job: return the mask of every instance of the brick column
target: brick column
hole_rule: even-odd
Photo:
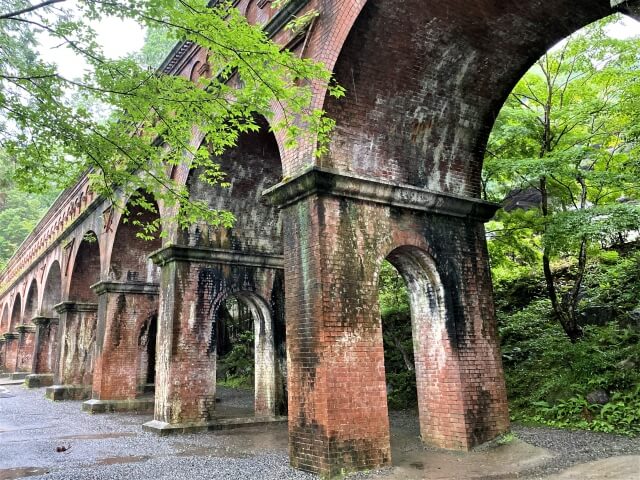
[[[63,302],[54,307],[60,318],[57,339],[59,346],[59,355],[57,359],[55,371],[55,380],[57,384],[47,388],[46,397],[55,400],[76,399],[74,400],[85,399],[90,397],[93,374],[96,327],[98,305],[94,303]]]
[[[2,373],[6,372],[6,339],[5,341],[4,335],[0,335],[0,373]]]
[[[32,322],[35,326],[34,343],[34,350],[32,359],[31,374],[27,375],[25,382],[26,388],[36,388],[49,386],[53,385],[53,371],[55,360],[58,350],[56,342],[58,322],[58,317],[53,318],[38,316],[33,318]]]
[[[496,207],[481,201],[434,193],[419,188],[381,182],[376,179],[349,176],[332,171],[313,169],[265,193],[282,208],[285,266],[289,393],[289,433],[291,465],[317,473],[333,475],[345,470],[369,469],[391,463],[382,335],[378,304],[377,272],[381,261],[395,251],[398,258],[391,258],[404,272],[412,298],[412,315],[422,436],[427,441],[448,448],[467,448],[495,437],[508,427],[508,415],[492,303],[482,219],[490,217]]]
[[[216,376],[216,340],[213,322],[219,307],[230,292],[257,292],[264,298],[270,298],[275,268],[281,268],[282,257],[266,255],[254,255],[220,249],[179,247],[175,246],[163,249],[152,256],[153,260],[161,266],[161,280],[156,369],[156,391],[154,421],[145,424],[146,429],[159,432],[187,428],[197,428],[216,423],[215,408]],[[275,402],[259,401],[271,410]],[[266,330],[264,326],[260,335],[264,336]],[[252,309],[258,309],[257,304],[253,304]]]
[[[146,354],[146,343],[140,346],[141,332],[147,322],[155,321],[158,309],[158,285],[147,283],[101,282],[91,287],[99,297],[98,306],[98,321],[96,333],[95,364],[93,372],[92,399],[83,405],[83,410],[95,413],[106,411],[139,410],[153,409],[153,399],[135,402],[144,392],[144,384],[140,386],[140,377],[139,373],[142,354]],[[155,338],[148,340],[156,342]]]
[[[17,359],[18,342],[19,334],[12,332],[8,332],[4,334],[5,346],[5,368],[8,373],[16,373]]]
[[[35,342],[34,344],[36,329],[34,325],[19,325],[16,329],[19,335],[17,351],[16,370],[18,372],[31,372],[32,368]]]
[[[32,370],[33,374],[52,374],[55,363],[55,356],[58,350],[56,343],[56,335],[59,321],[57,317],[44,317],[41,316],[33,318],[33,322],[36,328],[35,335],[35,342]]]

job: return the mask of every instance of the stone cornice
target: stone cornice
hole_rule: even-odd
[[[51,317],[37,316],[32,319],[32,323],[37,326],[46,326],[50,324],[57,324],[59,320],[57,317]]]
[[[91,286],[91,288],[97,295],[101,295],[105,293],[130,293],[139,294],[158,295],[160,291],[159,284],[155,283],[135,282],[126,282],[102,281]]]
[[[67,312],[94,312],[98,310],[98,303],[80,302],[67,301],[58,304],[53,307],[56,312],[61,314]]]
[[[35,331],[35,327],[36,326],[32,325],[23,324],[16,327],[16,331],[21,334],[26,333],[34,333]]]
[[[162,266],[171,262],[194,262],[216,264],[224,264],[240,266],[258,267],[276,269],[283,269],[284,265],[283,256],[258,253],[248,253],[237,251],[210,248],[177,246],[169,246],[153,253],[150,257],[155,264]]]
[[[293,19],[295,15],[301,11],[311,0],[289,0],[262,28],[270,39],[274,37],[283,27]],[[181,41],[175,45],[159,68],[159,71],[166,74],[175,74],[179,65],[184,65],[185,55],[196,45],[191,41]],[[211,6],[218,2],[210,2]]]
[[[3,339],[8,342],[8,341],[13,340],[18,338],[20,336],[16,333],[12,332],[8,332],[3,335]]]
[[[375,178],[347,174],[332,170],[314,167],[291,179],[262,192],[274,205],[284,208],[314,194],[335,196],[382,204],[394,207],[462,218],[469,218],[481,221],[488,221],[501,206],[478,199],[436,192],[409,185],[382,181]]]

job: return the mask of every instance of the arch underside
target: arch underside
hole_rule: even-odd
[[[338,121],[328,158],[322,160],[324,165],[355,173],[466,196],[479,196],[482,161],[487,139],[495,119],[508,94],[525,71],[552,45],[585,25],[613,13],[609,0],[561,0],[542,2],[531,0],[490,0],[441,2],[369,0],[354,25],[343,47],[334,69],[337,81],[347,89],[346,99],[327,99],[325,106],[329,116]]]

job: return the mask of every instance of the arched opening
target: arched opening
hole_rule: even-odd
[[[502,356],[512,418],[519,420],[536,418],[539,423],[558,422],[574,428],[596,429],[592,417],[611,397],[633,395],[640,376],[629,376],[618,368],[635,354],[640,337],[632,327],[640,290],[638,286],[640,208],[637,127],[640,111],[637,81],[639,73],[640,23],[617,14],[574,32],[534,61],[508,93],[489,137],[483,164],[482,197],[502,206],[487,229],[498,324],[501,330]],[[584,410],[578,413],[562,408],[570,402],[584,402]],[[629,419],[638,417],[631,410]]]
[[[236,416],[245,416],[253,414],[257,417],[272,416],[283,413],[277,411],[276,365],[277,359],[275,348],[273,317],[268,304],[254,292],[239,292],[226,297],[214,315],[214,328],[218,360],[216,376],[221,387],[216,395],[222,399],[221,406],[225,416],[229,407],[225,407],[225,398],[236,406],[230,410]]]
[[[138,336],[138,367],[137,371],[138,379],[137,383],[140,394],[153,393],[156,374],[155,366],[156,358],[157,324],[157,312],[147,318],[143,323]]]
[[[2,315],[0,318],[0,333],[5,333],[9,331],[9,324],[10,320],[9,313],[9,307],[6,303],[2,311]]]
[[[567,0],[558,0],[541,3],[533,0],[492,2],[424,2],[420,0],[403,1],[401,5],[392,0],[368,0],[362,9],[341,49],[333,70],[336,80],[347,89],[345,99],[326,98],[324,109],[337,123],[328,155],[322,165],[354,173],[466,196],[479,196],[483,152],[492,123],[504,100],[519,77],[543,52],[568,34],[614,12],[610,0],[585,0],[578,4]]]
[[[90,287],[100,280],[100,248],[97,235],[94,232],[90,231],[85,233],[78,248],[73,265],[70,283],[69,294],[69,301],[84,303],[93,303],[97,302],[97,296]]]
[[[111,280],[126,282],[146,282],[150,283],[158,281],[158,269],[148,257],[150,253],[158,249],[163,245],[160,236],[159,213],[158,206],[153,196],[145,192],[136,192],[129,201],[126,211],[121,218],[117,228],[111,255],[110,273],[109,275]],[[151,226],[151,230],[146,229]]]
[[[59,262],[56,260],[50,266],[44,286],[41,313],[45,317],[52,318],[57,317],[57,313],[55,312],[53,307],[62,301],[62,291],[61,287],[62,283],[62,276]]]
[[[229,149],[219,157],[211,158],[227,176],[222,180],[230,183],[229,187],[213,186],[201,177],[205,168],[198,167],[191,170],[187,180],[190,200],[206,202],[212,210],[231,212],[235,217],[233,228],[226,228],[199,223],[182,232],[180,243],[188,245],[257,252],[282,253],[281,225],[278,209],[268,204],[262,197],[262,192],[280,182],[282,178],[282,169],[278,144],[265,119],[261,117],[257,122],[260,128],[258,131],[244,133],[239,136],[236,146]]]
[[[22,306],[20,294],[16,294],[12,310],[10,323],[8,332],[13,332],[15,328],[21,323]]]
[[[396,448],[398,434],[403,440],[407,438],[407,425],[412,425],[413,438],[427,441],[440,435],[441,422],[437,419],[448,411],[448,400],[442,400],[448,393],[441,376],[448,362],[445,302],[443,288],[434,260],[427,252],[412,246],[403,246],[393,250],[382,264],[379,276],[379,289],[385,359],[385,371],[387,383],[387,401],[390,413],[392,448]],[[416,420],[416,406],[419,414]]]
[[[380,313],[382,324],[387,392],[387,404],[391,417],[396,412],[402,412],[417,409],[417,396],[413,344],[410,301],[406,283],[394,266],[386,259],[382,265],[378,282],[379,294]]]
[[[55,259],[49,267],[43,288],[42,301],[39,314],[42,318],[38,319],[38,325],[37,342],[35,349],[34,373],[39,374],[48,374],[53,372],[55,368],[56,357],[59,353],[56,339],[59,327],[58,323],[59,313],[55,311],[54,307],[62,302],[62,276],[59,262]]]
[[[26,296],[24,316],[23,319],[23,323],[29,323],[37,315],[38,297],[38,291],[37,282],[34,278],[31,283],[30,287]]]

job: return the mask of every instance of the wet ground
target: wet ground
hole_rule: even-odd
[[[43,389],[27,390],[19,385],[0,385],[0,480],[28,477],[54,479],[186,479],[212,478],[219,479],[311,479],[316,477],[288,467],[286,425],[274,425],[226,431],[162,437],[142,431],[141,425],[152,418],[147,415],[129,415],[121,414],[89,415],[80,411],[80,402],[51,402],[45,399]],[[391,414],[393,468],[358,474],[353,478],[380,479],[573,479],[588,480],[597,479],[640,480],[640,440],[590,433],[514,427],[515,439],[503,445],[493,445],[471,453],[453,453],[424,447],[419,440],[416,415],[409,412]],[[251,408],[251,393],[219,389],[220,409],[249,412]]]

